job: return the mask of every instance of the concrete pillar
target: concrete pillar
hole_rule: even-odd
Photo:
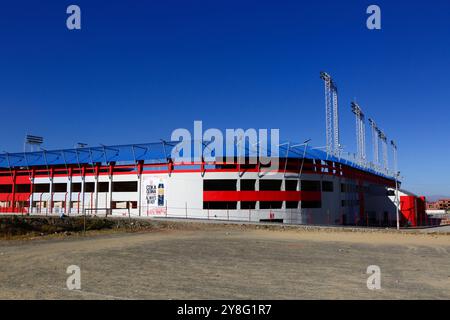
[[[112,194],[113,176],[113,166],[111,163],[109,166],[109,177],[108,184],[109,200],[107,204],[106,205],[107,208],[111,209],[112,207]]]
[[[137,167],[138,173],[138,203],[137,208],[138,206],[138,213],[140,217],[142,213],[142,207],[141,209],[142,203],[142,178],[143,166],[143,162],[141,161],[139,161]],[[166,208],[167,206],[167,199],[166,202]],[[166,210],[166,215],[167,213],[167,208]]]
[[[13,169],[12,178],[12,201],[11,206],[12,212],[15,212],[15,207],[16,189],[16,169]]]
[[[35,172],[33,168],[32,171],[30,181],[30,186],[31,190],[29,202],[29,212],[30,214],[33,213],[33,206],[34,198],[33,193],[34,195],[34,190]]]
[[[255,182],[255,191],[259,191],[259,183],[260,179],[258,176]],[[255,205],[255,210],[259,210],[260,208],[260,203],[258,200]]]
[[[142,198],[141,200],[142,186],[142,176],[140,173],[138,176],[138,206],[137,204],[138,210],[138,215],[141,216],[141,204]]]
[[[287,178],[283,177],[281,185],[281,191],[286,191],[286,179]],[[282,210],[286,210],[286,201],[283,201],[282,206]]]
[[[50,197],[49,198],[49,203],[47,207],[47,213],[51,214],[53,210],[53,189],[54,191],[53,182],[53,177],[51,176],[49,180],[50,184],[49,193]]]
[[[81,214],[83,215],[86,213],[84,212],[85,206],[85,177],[83,172],[81,179]]]
[[[84,164],[81,169],[81,190],[80,195],[81,209],[80,213],[83,215],[85,214],[84,209],[85,211],[85,181],[86,167]]]
[[[298,213],[297,219],[297,223],[301,223],[299,224],[306,222],[306,221],[303,216],[303,211],[301,205],[301,198],[298,205],[297,213]],[[301,179],[300,175],[298,181],[297,185],[296,190],[300,192],[301,195]]]
[[[72,180],[71,169],[69,169],[68,183],[67,188],[67,194],[68,194],[65,206],[66,206],[66,212],[69,216],[71,212],[72,194]]]
[[[94,195],[95,199],[94,202],[96,211],[95,212],[97,215],[98,201],[98,174],[95,175],[94,190]]]
[[[240,173],[238,173],[237,184],[237,191],[241,191],[241,177]],[[241,201],[238,201],[237,204],[237,210],[240,211],[241,209]]]

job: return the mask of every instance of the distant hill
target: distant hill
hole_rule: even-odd
[[[448,195],[429,195],[425,197],[428,202],[434,202],[441,199],[446,199],[450,198],[450,196]]]

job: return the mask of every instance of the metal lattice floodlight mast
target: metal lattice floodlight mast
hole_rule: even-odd
[[[325,100],[326,122],[326,152],[331,155],[332,149],[332,120],[331,93],[331,78],[327,73],[323,72],[321,72],[321,79],[324,80],[325,90]]]
[[[338,99],[337,87],[330,75],[325,72],[321,72],[320,75],[321,79],[324,81],[325,95],[326,126],[326,148],[327,154],[334,154],[338,157],[340,152],[339,131]]]
[[[362,110],[358,104],[352,101],[351,106],[352,111],[355,115],[356,123],[356,131],[357,151],[357,155],[359,163],[364,166],[366,162],[365,138],[365,118],[364,114]]]
[[[377,167],[379,166],[379,145],[378,129],[375,122],[374,123],[373,119],[369,118],[369,122],[371,127],[372,143],[372,147],[373,147],[372,151],[373,155],[373,162],[376,168]]]
[[[387,142],[387,138],[383,131],[380,130],[378,131],[379,135],[379,139],[381,140],[382,146],[382,153],[383,163],[383,167],[386,172],[388,171],[388,155]]]
[[[338,104],[338,97],[337,88],[336,84],[332,81],[333,101],[333,119],[334,147],[334,153],[338,158],[340,155],[340,150],[339,131],[339,125]]]
[[[396,175],[398,171],[397,154],[397,147],[396,143],[392,140],[391,141],[391,145],[393,148],[393,152],[394,168],[394,172]]]
[[[26,146],[30,146],[30,150],[33,151],[34,151],[34,146],[36,146],[39,148],[43,143],[43,137],[31,135],[27,134],[25,138],[24,145],[24,153],[26,150]]]

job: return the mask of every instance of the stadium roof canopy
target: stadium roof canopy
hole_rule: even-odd
[[[16,153],[0,153],[0,168],[27,168],[35,166],[43,166],[83,164],[88,164],[92,165],[98,163],[105,165],[113,162],[117,164],[125,164],[136,163],[136,161],[144,161],[144,163],[164,163],[171,159],[175,162],[178,160],[170,155],[174,154],[178,154],[180,150],[176,150],[179,141],[159,141],[161,142],[107,146],[87,147],[53,150],[47,150],[41,149],[40,151]],[[369,172],[384,177],[393,178],[378,171],[360,165],[356,162],[343,157],[339,158],[324,151],[319,148],[315,148],[304,144],[298,144],[286,142],[279,144],[278,154],[273,154],[269,144],[267,150],[261,149],[265,154],[261,156],[277,156],[281,158],[314,159],[318,160],[339,162],[348,166]],[[248,147],[244,149],[244,156],[249,156],[259,155],[260,151],[258,147],[253,147],[250,151]],[[226,156],[238,155],[237,146],[235,143],[233,153],[228,155],[226,145],[222,146]],[[202,152],[209,148],[208,144],[201,142]],[[194,141],[191,141],[191,150],[194,151]],[[212,159],[205,159],[209,161]]]

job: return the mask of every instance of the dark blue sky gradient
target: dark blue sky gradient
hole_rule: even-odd
[[[355,98],[369,117],[373,117],[390,139],[395,139],[399,146],[399,164],[405,187],[422,194],[450,194],[450,174],[446,165],[450,156],[449,126],[450,120],[450,4],[449,0],[411,1],[376,1],[382,10],[382,31],[369,31],[365,26],[368,1],[236,1],[232,0],[184,1],[3,1],[0,5],[0,106],[2,113],[0,148],[11,152],[21,151],[26,132],[46,137],[45,148],[71,147],[77,142],[112,144],[148,142],[170,137],[172,130],[181,127],[192,129],[193,120],[202,120],[206,128],[280,128],[282,140],[302,141],[310,137],[315,146],[324,146],[324,108],[323,87],[318,71],[327,70],[339,85],[342,144],[351,152],[356,150],[354,119],[350,111],[350,101]],[[82,11],[82,31],[70,31],[65,27],[68,4],[78,4]],[[370,131],[367,127],[367,153],[371,159]]]

